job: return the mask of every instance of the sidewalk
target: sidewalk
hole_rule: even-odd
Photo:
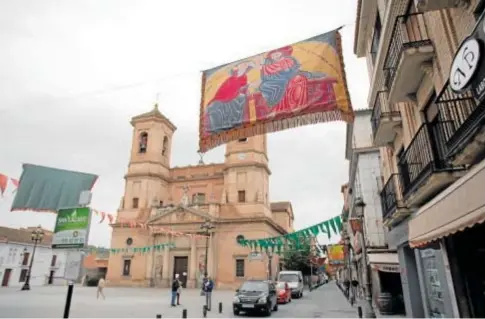
[[[377,318],[406,318],[406,315],[381,315],[377,307],[374,303],[373,307]],[[357,313],[359,305],[362,309],[363,312],[365,308],[365,300],[363,299],[359,299],[355,301],[353,306],[351,306]],[[343,296],[347,301],[350,306],[350,302],[345,295],[344,292],[343,288],[340,286],[335,282],[336,286],[338,287],[341,292]]]

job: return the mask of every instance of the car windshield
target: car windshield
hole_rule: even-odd
[[[247,291],[262,292],[266,292],[268,289],[268,284],[264,282],[253,281],[250,281],[243,283],[241,287],[240,286],[239,291]]]
[[[280,281],[287,282],[298,282],[298,275],[294,274],[281,274],[279,278]]]
[[[277,284],[277,288],[280,289],[285,289],[286,282],[278,282]]]

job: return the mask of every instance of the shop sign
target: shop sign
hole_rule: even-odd
[[[470,88],[475,98],[481,101],[485,99],[485,63],[482,63],[483,54],[483,50],[485,42],[485,16],[483,13],[482,15],[476,24],[472,34],[463,41],[455,55],[451,66],[449,78],[450,88],[456,93],[460,94]]]
[[[372,267],[375,270],[379,270],[377,271],[396,273],[400,273],[400,269],[399,265],[393,265],[377,264],[373,264]]]

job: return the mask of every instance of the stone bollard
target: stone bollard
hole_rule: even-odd
[[[222,302],[219,302],[219,313],[222,313],[223,307]]]
[[[205,305],[203,305],[203,318],[206,318],[207,316],[207,306]]]
[[[156,319],[161,319],[162,317],[162,315],[161,314],[157,314],[156,317]]]
[[[358,313],[358,317],[360,318],[364,318],[363,317],[362,307],[360,306],[359,305],[357,309]]]
[[[187,309],[183,309],[182,314],[182,318],[187,318]]]

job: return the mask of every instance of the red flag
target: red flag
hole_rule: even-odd
[[[5,190],[6,190],[8,182],[8,177],[6,175],[0,174],[0,195],[4,196],[3,195]]]

